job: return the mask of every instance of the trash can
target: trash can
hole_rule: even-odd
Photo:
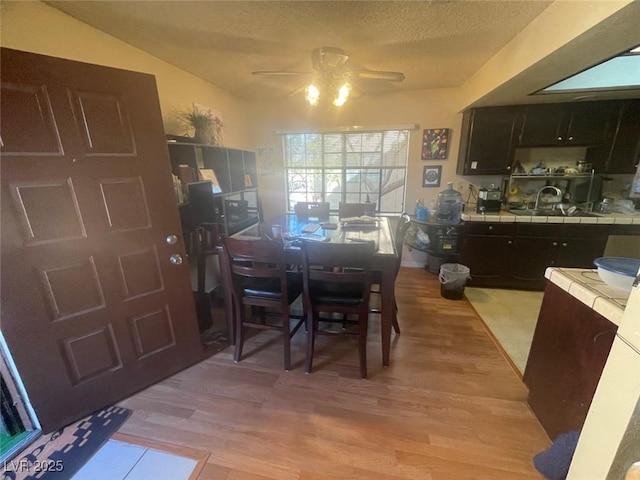
[[[440,270],[439,278],[441,285],[441,296],[448,299],[455,300],[459,300],[463,298],[467,279],[470,278],[470,270],[467,266],[455,263],[446,263],[441,265]]]

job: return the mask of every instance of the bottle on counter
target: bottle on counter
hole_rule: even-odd
[[[417,199],[415,209],[415,215],[417,220],[426,221],[428,220],[429,214],[427,207],[424,204],[424,199]]]

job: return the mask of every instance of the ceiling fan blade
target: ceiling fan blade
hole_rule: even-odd
[[[284,76],[289,75],[311,75],[314,73],[310,72],[288,71],[252,71],[254,72],[250,72],[254,75],[280,75]]]
[[[349,74],[355,78],[368,79],[374,79],[392,81],[398,82],[402,82],[405,78],[404,74],[400,72],[384,71],[373,71],[364,70],[360,71],[350,71]]]

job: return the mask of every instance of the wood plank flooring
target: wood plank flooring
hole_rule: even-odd
[[[402,268],[396,286],[402,335],[392,337],[391,366],[382,367],[378,316],[372,314],[368,353],[369,379],[361,380],[358,373],[357,346],[353,338],[318,337],[312,375],[303,371],[305,331],[299,331],[293,339],[293,370],[282,371],[282,347],[277,332],[261,331],[246,341],[244,358],[238,365],[232,362],[232,346],[120,403],[134,412],[119,432],[211,452],[199,478],[203,480],[306,480],[334,479],[399,480],[526,480],[543,478],[532,466],[532,457],[550,445],[548,437],[526,405],[526,388],[490,338],[468,300],[452,301],[440,297],[438,277],[422,269]]]

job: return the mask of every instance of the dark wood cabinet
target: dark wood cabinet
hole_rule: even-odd
[[[465,224],[464,235],[461,242],[460,253],[461,263],[469,267],[472,275],[468,283],[469,286],[502,286],[509,277],[511,268],[509,257],[516,231],[516,224],[474,222]]]
[[[529,389],[528,404],[552,440],[559,434],[582,428],[586,416],[612,344],[617,328],[614,324],[585,305],[551,282],[547,283],[523,379]]]
[[[519,107],[476,108],[464,114],[459,158],[458,163],[458,174],[467,175],[508,174],[516,145],[516,138],[519,126],[520,112]]]
[[[617,126],[616,134],[606,160],[604,171],[608,173],[625,174],[634,174],[640,160],[640,100],[634,100],[625,103],[622,107],[619,123]]]
[[[609,226],[602,225],[551,224],[503,223],[466,222],[460,251],[461,263],[469,267],[471,272],[470,286],[485,287],[519,288],[530,290],[543,290],[545,285],[544,273],[548,266],[557,266],[572,268],[593,268],[593,260],[602,255],[605,249],[609,232]]]
[[[578,103],[531,105],[525,107],[521,133],[520,133],[518,147],[574,146],[609,145],[614,135],[620,104],[616,102],[584,102]]]
[[[509,175],[516,148],[555,147],[587,147],[585,159],[592,164],[597,173],[634,173],[640,158],[640,99],[613,101],[601,101],[477,108],[464,112],[457,169],[457,175]]]

